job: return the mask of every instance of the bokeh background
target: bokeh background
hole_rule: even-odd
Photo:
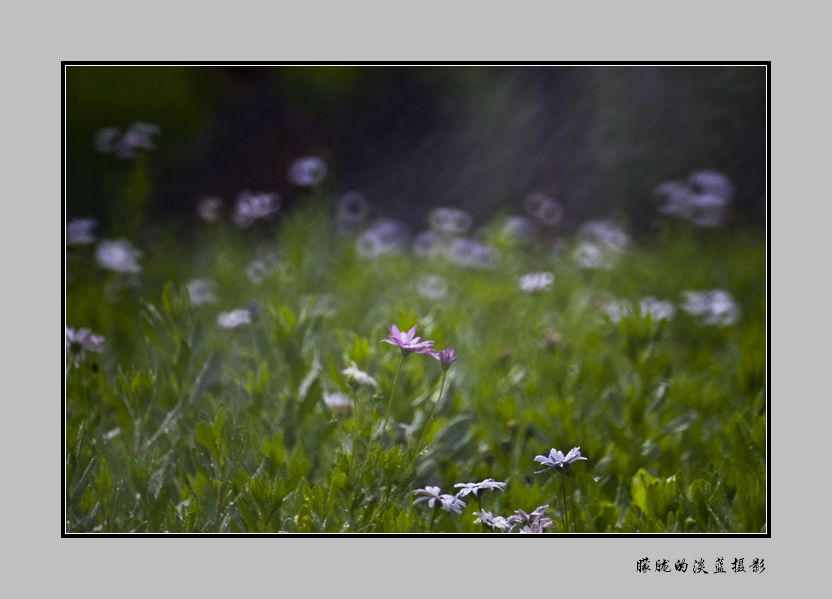
[[[204,197],[220,197],[230,206],[242,189],[281,194],[282,208],[276,220],[288,212],[304,191],[287,180],[287,168],[300,156],[319,156],[327,164],[329,189],[336,197],[355,190],[365,195],[377,215],[399,219],[418,229],[435,206],[451,206],[466,210],[479,225],[500,213],[522,213],[524,198],[535,191],[556,199],[564,208],[556,233],[568,234],[589,218],[615,217],[635,236],[649,235],[661,217],[650,197],[661,182],[685,181],[693,171],[716,171],[729,178],[734,190],[724,228],[762,228],[766,225],[767,71],[761,65],[677,66],[70,66],[65,69],[66,218],[93,217],[99,222],[99,235],[116,234],[123,201],[112,193],[116,158],[96,151],[93,138],[104,127],[126,129],[137,120],[160,127],[144,169],[142,204],[129,206],[148,221],[185,229],[198,220],[197,206]]]

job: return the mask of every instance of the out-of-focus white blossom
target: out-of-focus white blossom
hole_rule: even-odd
[[[462,210],[449,207],[440,207],[431,211],[429,215],[429,223],[432,230],[440,234],[447,235],[459,235],[468,231],[472,224],[473,220],[470,214]]]
[[[447,252],[447,257],[453,262],[458,265],[470,268],[479,269],[486,269],[496,266],[497,260],[495,252],[490,248],[474,240],[460,237],[455,239],[452,243]]]
[[[533,293],[547,289],[553,283],[553,276],[551,272],[538,272],[536,273],[529,273],[520,278],[519,286],[524,292]]]
[[[220,327],[228,329],[236,328],[247,325],[251,323],[251,311],[244,309],[238,309],[230,312],[220,313],[217,319],[217,322]]]
[[[220,212],[223,202],[221,198],[213,196],[209,197],[206,197],[200,200],[197,209],[199,216],[206,222],[212,223],[218,221],[220,217]]]
[[[420,295],[426,299],[433,301],[438,301],[445,297],[448,289],[448,284],[446,280],[441,277],[434,275],[423,275],[418,281],[417,288]]]
[[[216,298],[214,294],[214,290],[218,284],[214,281],[205,279],[194,279],[185,284],[189,293],[191,303],[194,307],[215,302]]]
[[[683,311],[699,317],[703,324],[725,327],[735,324],[740,319],[740,308],[729,293],[720,289],[716,289],[702,292],[690,291],[682,292],[684,302],[681,307]]]
[[[705,170],[692,173],[686,183],[675,181],[662,183],[653,190],[652,200],[657,210],[663,214],[679,219],[686,220],[700,227],[714,227],[722,224],[733,196],[733,186],[727,177],[715,171]]]
[[[72,220],[67,223],[66,234],[66,244],[71,245],[91,244],[96,240],[92,230],[98,223],[94,218],[80,218]]]
[[[630,238],[620,225],[610,220],[591,220],[586,222],[578,229],[577,234],[578,238],[591,241],[604,246],[609,249],[619,252],[625,251],[628,247],[630,243]]]
[[[311,187],[321,182],[326,175],[327,171],[326,165],[320,158],[314,157],[304,157],[296,160],[291,164],[288,170],[288,178],[292,184],[305,187]]]
[[[76,330],[65,326],[65,341],[67,357],[76,365],[85,359],[87,350],[99,353],[103,351],[104,338],[100,336],[93,334],[91,330],[84,328]]]
[[[337,203],[336,210],[336,216],[339,226],[344,230],[352,230],[364,224],[370,212],[370,205],[365,195],[358,191],[349,191],[340,197]]]
[[[660,300],[652,296],[647,296],[639,301],[640,310],[642,315],[650,315],[652,321],[657,322],[661,320],[671,320],[674,318],[676,311],[674,304],[668,301]]]
[[[138,155],[138,149],[151,149],[155,147],[152,140],[152,136],[162,134],[158,126],[137,121],[130,125],[126,132],[122,136],[118,127],[109,127],[103,128],[96,132],[93,142],[97,152],[104,154],[113,154],[122,159],[132,159]]]
[[[408,245],[410,233],[406,225],[396,220],[384,218],[376,220],[371,226],[360,234],[356,240],[356,249],[359,256],[368,259],[373,259],[383,255],[403,250]]]
[[[552,226],[558,223],[562,219],[564,211],[563,206],[556,200],[541,192],[532,192],[524,199],[524,206],[527,213],[538,221],[547,226]]]
[[[333,393],[323,392],[323,401],[328,407],[339,413],[347,413],[352,410],[353,404],[352,400],[342,393],[337,392]]]
[[[102,240],[98,245],[96,249],[96,258],[99,265],[103,268],[123,273],[139,273],[141,268],[137,261],[142,254],[142,252],[136,249],[126,239],[118,239],[116,240]]]
[[[246,267],[246,273],[249,280],[254,284],[259,284],[264,281],[269,272],[269,269],[265,262],[261,260],[254,260]]]
[[[356,384],[366,386],[377,386],[377,383],[375,379],[359,369],[358,368],[356,362],[351,362],[351,366],[341,371],[350,381],[354,381]]]
[[[233,219],[235,224],[240,228],[244,228],[250,226],[255,220],[268,218],[280,208],[280,196],[276,193],[264,193],[266,192],[254,193],[249,190],[243,190],[238,194],[234,209]]]

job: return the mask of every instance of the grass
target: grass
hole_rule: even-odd
[[[697,230],[672,222],[652,239],[632,244],[609,269],[581,268],[572,257],[573,238],[524,242],[502,232],[496,219],[481,235],[497,258],[492,268],[463,267],[441,255],[420,257],[403,250],[365,259],[356,250],[355,234],[339,233],[328,201],[318,194],[272,227],[258,223],[242,232],[225,223],[204,224],[185,242],[162,228],[139,238],[142,273],[126,275],[97,268],[93,245],[67,246],[66,325],[90,329],[106,339],[104,350],[66,368],[66,532],[139,533],[501,533],[475,522],[480,509],[506,517],[546,505],[553,533],[765,533],[767,510],[766,335],[767,313],[765,241],[760,232]],[[740,320],[728,326],[707,325],[680,309],[684,290],[726,289],[740,308]],[[504,490],[468,495],[461,515],[413,503],[415,489],[433,485],[452,495],[456,484],[489,479],[507,483]],[[400,350],[382,342],[391,323],[456,352],[457,359],[444,376],[438,360],[415,353],[402,362]],[[658,321],[636,310],[615,323],[600,309],[613,298],[636,302],[647,295],[674,303],[675,317]],[[534,456],[578,446],[587,460],[574,463],[566,480],[542,472]],[[193,306],[184,283],[197,277],[216,280],[216,302]],[[217,314],[256,303],[251,324],[234,329],[218,327]],[[539,270],[553,273],[552,286],[534,294],[519,289],[519,277]],[[419,293],[420,282],[429,274],[445,286],[444,296],[434,300]],[[376,380],[377,386],[354,385],[341,371],[353,364]],[[268,265],[264,280],[252,284],[245,269],[256,258]],[[338,393],[352,401],[352,409],[331,408],[324,399]]]

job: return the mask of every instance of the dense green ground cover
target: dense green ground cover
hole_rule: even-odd
[[[651,240],[630,244],[609,268],[584,268],[575,259],[576,239],[522,241],[493,223],[481,237],[496,259],[489,268],[468,268],[441,255],[417,256],[407,249],[368,258],[357,253],[355,234],[338,232],[329,202],[310,197],[307,206],[287,215],[276,230],[257,223],[242,231],[227,223],[205,224],[185,242],[159,230],[139,241],[141,273],[127,274],[98,268],[93,245],[67,246],[66,325],[89,329],[105,339],[101,353],[67,354],[65,411],[67,532],[102,532],[501,533],[476,522],[475,510],[506,517],[543,506],[555,525],[546,531],[585,533],[764,533],[766,529],[766,271],[764,238],[760,233],[699,229],[672,222]],[[685,291],[726,290],[740,309],[732,324],[709,324],[682,309]],[[490,479],[505,483],[505,489],[464,496],[460,514],[414,501],[413,490],[433,486],[453,496],[456,484]],[[457,361],[445,371],[431,355],[412,353],[405,360],[398,348],[382,342],[392,324],[435,342],[434,349],[454,348]],[[543,471],[535,456],[575,447],[588,459],[572,464],[570,476]],[[638,302],[648,295],[673,304],[671,318],[656,318],[640,310],[604,311],[612,300]],[[194,306],[184,284],[196,277],[215,280],[214,301]],[[551,285],[533,293],[519,288],[520,277],[531,272],[551,272]],[[235,328],[218,326],[218,313],[250,308],[251,322]],[[362,386],[342,372],[353,363],[377,383]],[[261,261],[258,273],[246,272],[255,258]]]

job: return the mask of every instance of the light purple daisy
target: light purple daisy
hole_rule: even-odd
[[[400,332],[396,325],[389,326],[389,337],[380,341],[399,347],[404,357],[411,353],[432,354],[431,346],[435,343],[429,340],[421,341],[421,337],[414,337],[417,326],[415,325],[406,333]]]
[[[463,497],[471,493],[477,496],[478,491],[484,489],[489,490],[493,490],[497,489],[504,492],[505,482],[496,482],[493,478],[489,478],[479,483],[458,483],[453,486],[461,488],[457,495]]]
[[[579,447],[571,449],[566,455],[552,447],[548,455],[538,455],[533,460],[538,462],[547,467],[543,470],[534,473],[542,473],[549,469],[559,468],[563,469],[578,460],[587,460],[586,457],[581,456]]]

